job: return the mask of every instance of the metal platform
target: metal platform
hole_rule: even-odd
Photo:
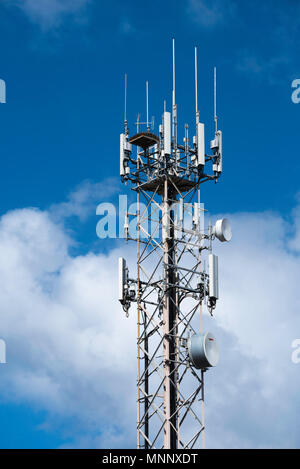
[[[159,137],[152,133],[148,132],[140,132],[130,138],[129,141],[132,145],[138,146],[143,148],[144,150],[158,143],[159,143]]]
[[[142,189],[146,191],[152,192],[156,192],[157,194],[161,195],[163,192],[165,177],[159,177],[143,183],[137,186],[136,189]],[[173,182],[175,188],[182,193],[187,191],[197,186],[198,182],[179,177],[174,175],[175,176],[168,176],[168,179],[172,185]]]

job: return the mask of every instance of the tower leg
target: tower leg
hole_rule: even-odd
[[[149,417],[148,413],[149,411],[149,374],[148,370],[149,362],[148,355],[149,349],[148,344],[147,317],[145,313],[144,314],[144,321],[145,339],[144,343],[145,349],[144,361],[145,373],[145,389],[144,404],[145,422],[144,426],[145,434],[146,437],[144,441],[145,441],[144,448],[147,449],[149,448],[148,440],[149,436]]]
[[[177,298],[176,291],[175,255],[174,230],[174,211],[172,207],[173,202],[171,198],[168,181],[166,179],[164,188],[163,207],[163,237],[164,259],[164,274],[165,296],[163,311],[164,333],[164,343],[163,347],[164,357],[164,413],[165,417],[164,432],[164,449],[177,449],[178,434],[177,430],[178,420],[176,412],[177,404],[176,365],[176,337],[177,311],[176,302]]]

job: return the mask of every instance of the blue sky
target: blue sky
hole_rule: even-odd
[[[99,2],[77,2],[87,5],[69,14],[59,14],[47,22],[42,7],[55,2],[40,2],[39,15],[32,17],[13,4],[23,3],[33,5],[33,1],[22,2],[6,1],[1,8],[1,77],[7,81],[7,105],[1,108],[2,156],[1,187],[6,195],[3,210],[30,205],[44,207],[54,202],[63,200],[68,192],[84,179],[98,180],[116,175],[118,170],[118,141],[115,137],[121,127],[123,112],[123,74],[128,73],[128,110],[130,121],[135,122],[137,112],[145,112],[144,95],[145,79],[150,81],[150,111],[159,123],[164,99],[170,104],[171,72],[171,37],[176,36],[177,54],[177,98],[182,127],[185,121],[193,122],[193,46],[199,46],[199,100],[205,122],[212,130],[212,66],[218,66],[219,88],[219,116],[228,150],[223,185],[209,193],[212,201],[217,197],[220,210],[236,209],[251,210],[275,208],[281,210],[292,204],[297,187],[298,161],[293,156],[299,109],[291,101],[291,80],[296,77],[299,69],[297,14],[297,2],[250,2],[244,5],[233,1],[207,2],[216,6],[206,20],[199,5],[203,3],[195,1],[153,2],[145,8],[140,2],[114,2],[109,6]],[[282,174],[290,174],[284,190],[273,190],[279,167]]]
[[[118,192],[119,150],[119,136],[123,123],[123,74],[128,73],[128,117],[131,131],[138,111],[145,120],[145,81],[150,80],[150,114],[155,116],[156,130],[161,117],[165,98],[170,109],[171,91],[171,38],[176,38],[176,88],[179,118],[183,128],[185,122],[192,124],[194,117],[193,46],[198,45],[199,73],[199,102],[201,117],[206,124],[207,141],[213,134],[213,67],[218,66],[218,107],[219,123],[224,135],[224,173],[217,187],[207,185],[203,191],[204,201],[214,213],[234,213],[239,221],[242,211],[253,217],[265,211],[275,212],[269,219],[275,258],[277,247],[282,255],[282,263],[291,262],[297,272],[298,257],[288,258],[284,247],[278,245],[287,234],[297,231],[299,172],[298,147],[300,106],[291,101],[293,79],[300,78],[299,44],[300,40],[299,19],[300,7],[298,1],[287,1],[183,0],[145,3],[134,1],[101,2],[93,0],[4,0],[0,7],[0,37],[1,49],[0,78],[5,80],[7,87],[7,104],[0,104],[1,155],[0,185],[2,194],[1,215],[7,216],[3,229],[15,230],[15,209],[37,208],[35,224],[50,222],[43,215],[57,211],[57,206],[65,208],[80,188],[88,194],[80,209],[86,216],[70,211],[62,216],[53,229],[65,250],[72,253],[65,266],[66,253],[60,253],[59,243],[52,248],[61,260],[47,270],[67,269],[70,263],[86,262],[86,257],[109,252],[111,245],[97,239],[95,229],[97,221],[95,210],[98,203],[107,200],[115,200]],[[89,415],[74,415],[64,400],[50,406],[43,400],[19,389],[14,378],[6,372],[5,382],[12,386],[12,394],[2,389],[0,404],[0,448],[105,445],[100,433],[107,432],[104,416],[102,428],[97,428]],[[133,440],[118,440],[118,429],[110,428],[108,432],[115,444],[131,445]],[[8,323],[4,319],[3,328],[12,343],[23,338],[10,331]],[[248,435],[242,444],[256,445],[255,438]],[[93,369],[88,379],[95,379],[97,369]],[[19,360],[17,352],[11,354],[11,361]],[[240,445],[233,436],[229,444]],[[262,238],[267,246],[268,238],[263,234]],[[12,367],[21,368],[21,364],[13,363]],[[289,444],[298,446],[295,438]],[[270,435],[268,444],[275,444]]]

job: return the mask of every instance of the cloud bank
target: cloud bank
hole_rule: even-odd
[[[86,7],[92,2],[89,0],[5,0],[5,3],[9,6],[15,6],[22,10],[27,17],[34,23],[38,24],[43,29],[49,29],[59,27],[64,19],[69,18],[76,21],[80,21],[83,17],[86,11]]]
[[[108,256],[91,254],[71,258],[67,253],[73,241],[64,233],[64,229],[54,223],[48,213],[33,209],[11,211],[0,219],[0,274],[1,284],[0,331],[7,344],[7,364],[0,369],[1,379],[0,385],[2,400],[22,402],[47,411],[58,419],[73,418],[91,434],[104,432],[114,435],[118,427],[117,436],[113,436],[121,445],[135,442],[135,421],[128,417],[135,414],[135,322],[126,319],[116,300],[117,251]],[[122,386],[124,396],[119,392]],[[126,434],[126,441],[121,438]]]
[[[206,28],[212,28],[229,20],[234,16],[235,10],[235,2],[232,0],[188,0],[187,5],[187,12],[191,19],[200,26]]]
[[[117,259],[120,254],[127,258],[134,273],[135,246],[129,247],[123,243],[105,255],[92,253],[71,257],[70,250],[74,242],[61,223],[56,221],[52,211],[25,208],[4,214],[0,221],[0,335],[7,343],[7,364],[0,367],[0,390],[2,402],[20,402],[46,412],[48,416],[44,426],[51,425],[58,429],[62,422],[70,422],[64,447],[135,447],[136,325],[134,311],[127,320],[117,301],[116,284]],[[300,410],[299,387],[300,366],[291,362],[291,341],[300,337],[299,244],[300,208],[296,207],[289,222],[276,213],[231,214],[234,235],[232,243],[218,246],[217,250],[220,255],[221,297],[214,320],[205,319],[206,327],[218,337],[221,349],[221,361],[217,368],[206,373],[206,430],[207,447],[299,447],[299,425],[297,417]]]

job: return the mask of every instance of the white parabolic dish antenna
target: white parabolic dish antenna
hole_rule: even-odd
[[[189,339],[188,344],[188,351],[190,359],[193,365],[198,369],[205,369],[210,367],[214,367],[218,364],[219,360],[219,351],[217,343],[215,338],[212,334],[208,332],[208,333],[195,334]]]
[[[232,230],[228,219],[226,218],[222,218],[224,219],[217,220],[217,221],[214,227],[213,232],[218,239],[222,242],[228,242],[231,240],[232,236]]]

